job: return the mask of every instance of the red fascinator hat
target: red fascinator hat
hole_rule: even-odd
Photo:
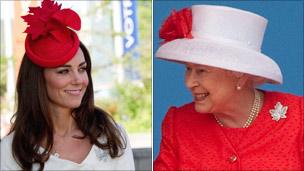
[[[80,30],[81,26],[81,22],[80,18],[77,13],[70,9],[61,9],[61,4],[59,5],[52,0],[43,0],[41,7],[29,7],[29,14],[21,17],[27,22],[28,26],[25,31],[27,34],[25,42],[25,47],[26,53],[29,59],[34,63],[42,67],[50,68],[59,66],[64,64],[70,60],[76,53],[79,47],[79,39],[76,33],[72,29],[76,30]]]

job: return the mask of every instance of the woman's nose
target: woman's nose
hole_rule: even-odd
[[[77,72],[73,72],[72,77],[72,84],[81,84],[83,79],[82,78],[81,73]]]
[[[195,87],[199,86],[199,82],[197,78],[197,77],[194,72],[192,72],[187,75],[186,76],[185,83],[186,81],[186,86],[190,89],[194,88]]]

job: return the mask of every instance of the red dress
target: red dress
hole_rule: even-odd
[[[187,104],[179,108],[171,107],[166,115],[162,125],[162,138],[160,148],[160,152],[154,163],[154,170],[304,170],[304,125],[303,102],[303,97],[293,95],[284,93],[272,92],[264,92],[264,104],[258,116],[248,128],[227,128],[219,126],[212,114],[202,114],[195,111],[193,103]],[[287,118],[282,118],[278,121],[272,120],[269,110],[274,108],[278,101],[284,106],[289,106],[286,114]]]

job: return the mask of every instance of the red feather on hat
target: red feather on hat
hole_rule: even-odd
[[[67,26],[75,30],[80,30],[81,25],[81,21],[79,17],[73,10],[67,9],[61,9],[61,4],[59,5],[52,0],[43,0],[41,7],[29,7],[29,15],[22,16],[25,22],[27,22],[28,26],[24,32],[31,35],[31,39],[35,40],[37,38],[42,35],[43,36],[49,33],[51,33],[57,40],[62,41],[66,40],[67,36],[69,36],[69,32],[65,30]]]

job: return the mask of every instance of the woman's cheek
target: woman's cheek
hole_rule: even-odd
[[[88,86],[88,82],[89,83],[87,72],[86,74],[84,74],[83,84],[86,86]]]

